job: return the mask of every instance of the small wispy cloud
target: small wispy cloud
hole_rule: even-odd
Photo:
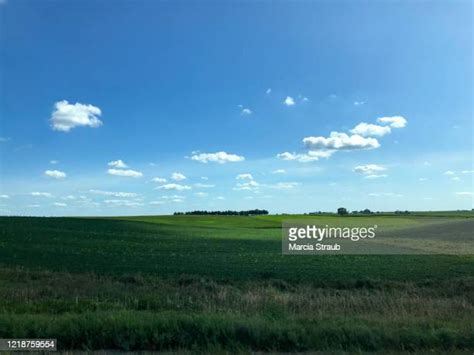
[[[197,161],[202,163],[206,163],[213,162],[221,164],[228,163],[232,163],[244,161],[245,157],[234,154],[230,154],[223,151],[214,153],[196,153],[191,156],[191,160]]]
[[[120,160],[110,161],[108,164],[108,166],[115,168],[122,169],[128,168],[127,164],[125,164],[122,160],[118,159]]]
[[[57,170],[46,170],[44,173],[45,176],[56,179],[65,179],[67,175],[65,172]]]
[[[178,172],[174,172],[171,176],[171,180],[172,179],[176,181],[181,181],[187,179],[187,177],[183,174]]]
[[[179,191],[190,190],[191,188],[190,186],[172,183],[168,184],[167,184],[156,187],[155,189],[160,190],[160,189],[169,190],[174,190]]]
[[[143,176],[143,173],[141,172],[129,169],[108,169],[107,172],[107,174],[111,175],[116,176],[126,177],[139,178]]]
[[[295,105],[295,100],[291,96],[287,96],[284,100],[284,102],[283,100],[284,105],[288,106],[292,106]]]

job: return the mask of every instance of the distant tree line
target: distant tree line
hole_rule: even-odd
[[[374,214],[378,214],[387,213],[385,212],[380,212],[378,211],[374,212],[369,209],[365,209],[363,210],[358,211],[356,210],[352,211],[350,214],[355,215],[360,215],[358,214],[367,215]],[[347,215],[349,214],[348,210],[346,209],[347,208],[341,207],[337,209],[337,214],[342,216]],[[396,214],[409,214],[411,213],[407,210],[403,211],[397,210],[393,213]]]
[[[225,215],[240,216],[261,215],[267,215],[270,213],[266,210],[254,209],[255,210],[239,211],[234,211],[230,210],[224,211],[212,211],[200,210],[185,212],[174,212],[174,215]]]

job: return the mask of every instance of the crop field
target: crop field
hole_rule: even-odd
[[[467,212],[427,213],[405,215],[335,216],[270,216],[248,217],[226,216],[150,216],[99,218],[54,218],[0,217],[0,338],[57,338],[60,349],[80,349],[188,351],[192,352],[229,351],[470,351],[474,351],[474,254],[471,250],[474,239],[474,214]],[[312,219],[321,225],[342,226],[363,226],[376,224],[381,231],[388,234],[389,246],[411,240],[418,250],[438,255],[281,255],[281,224],[284,219]]]

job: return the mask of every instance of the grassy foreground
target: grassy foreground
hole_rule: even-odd
[[[21,337],[57,338],[61,349],[176,350],[205,351],[298,351],[321,350],[371,351],[474,350],[474,257],[438,255],[424,256],[281,256],[280,216],[258,217],[181,217],[138,217],[122,219],[26,218],[0,218],[0,338]],[[424,226],[438,226],[442,228],[469,217],[452,215],[443,217],[417,216],[381,216],[342,218],[328,216],[318,217],[321,223],[342,224],[374,224],[405,233],[424,230]],[[415,236],[430,238],[417,232]]]

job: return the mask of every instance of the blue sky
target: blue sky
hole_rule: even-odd
[[[98,215],[165,214],[173,211],[265,208],[274,213],[331,210],[344,206],[351,210],[429,210],[470,209],[473,205],[472,48],[473,44],[472,5],[470,1],[435,2],[429,1],[287,1],[265,2],[219,1],[80,1],[6,0],[0,2],[1,29],[0,176],[0,214],[31,215]]]

